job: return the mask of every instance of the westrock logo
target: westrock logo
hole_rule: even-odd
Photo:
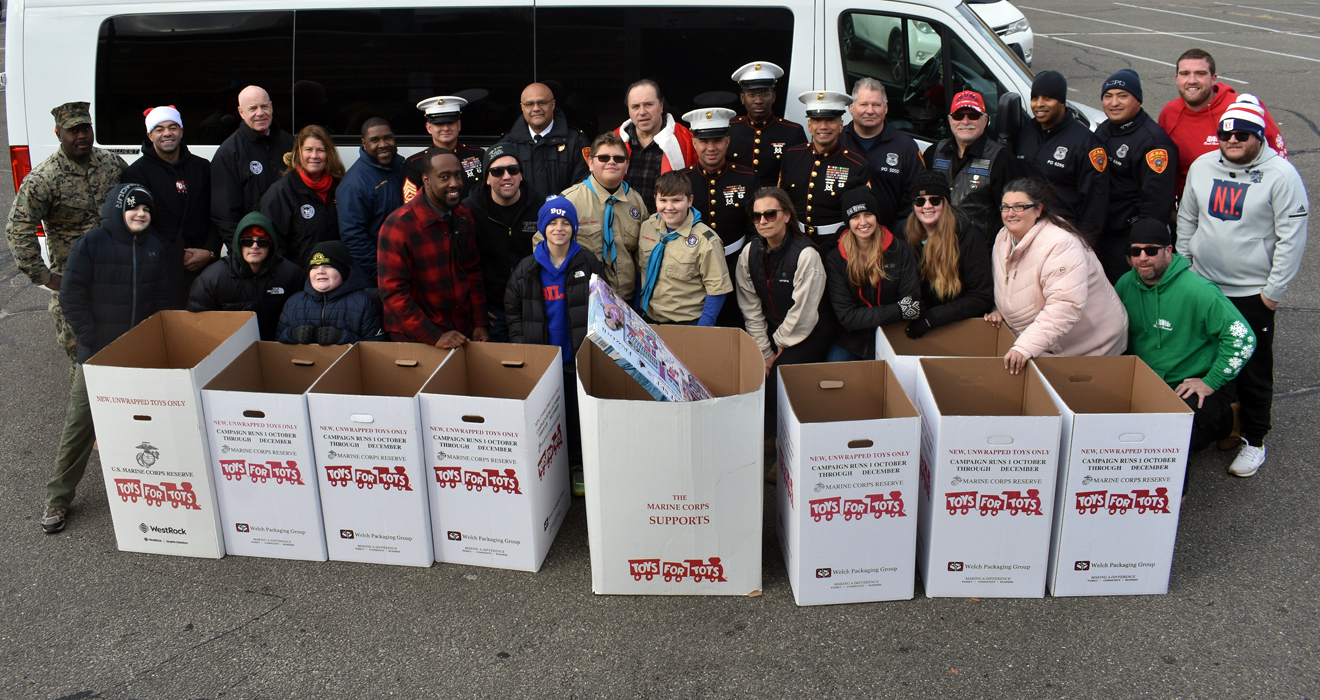
[[[887,494],[871,494],[859,499],[843,499],[839,497],[809,500],[810,514],[815,522],[820,522],[822,518],[828,522],[841,513],[845,521],[862,520],[868,513],[878,520],[886,515],[893,517],[907,517],[901,491],[895,490]]]
[[[628,559],[630,573],[636,582],[645,579],[650,582],[657,575],[663,576],[664,582],[682,582],[688,578],[692,579],[695,584],[705,581],[716,582],[727,582],[724,568],[719,557],[711,557],[708,561],[701,559],[689,559],[682,562],[663,562],[659,559]]]
[[[148,442],[144,442],[135,448],[140,451],[136,456],[136,461],[142,468],[150,468],[156,464],[160,458],[159,450]]]
[[[1124,515],[1130,510],[1135,509],[1138,514],[1170,513],[1168,508],[1169,500],[1166,487],[1158,487],[1152,495],[1150,489],[1140,489],[1125,493],[1117,492],[1111,493],[1105,490],[1076,493],[1076,509],[1080,515],[1095,514],[1104,509],[1111,515]]]
[[[185,529],[170,527],[166,527],[150,526],[145,523],[141,523],[138,528],[142,533],[146,534],[150,532],[159,534],[182,535],[188,535]]]
[[[966,515],[974,510],[982,516],[995,516],[1005,509],[1010,516],[1023,515],[1042,515],[1039,489],[1029,489],[1025,496],[1019,491],[1005,491],[1001,494],[979,493],[977,491],[951,492],[946,493],[946,509],[950,515]]]
[[[359,489],[372,489],[379,484],[387,491],[392,488],[402,491],[413,491],[405,466],[395,466],[392,471],[387,467],[375,467],[371,469],[355,469],[348,465],[341,466],[327,465],[326,469],[327,477],[332,487],[346,487],[351,483],[355,483]]]
[[[457,488],[462,483],[468,491],[482,492],[487,487],[494,493],[522,494],[515,469],[507,468],[502,473],[497,469],[484,469],[480,471],[465,471],[458,467],[434,467],[436,481],[440,488]]]
[[[175,509],[182,507],[186,509],[201,510],[196,494],[190,482],[173,483],[162,482],[158,485],[143,482],[139,479],[123,479],[115,478],[115,483],[117,492],[122,501],[136,503],[140,497],[149,506],[160,506],[167,502]]]
[[[220,460],[221,470],[227,481],[236,480],[241,482],[244,476],[249,477],[252,483],[264,483],[273,478],[277,484],[305,485],[302,479],[300,471],[292,459],[282,464],[280,461],[254,462],[249,463],[241,459],[236,460]]]

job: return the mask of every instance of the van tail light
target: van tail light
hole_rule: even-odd
[[[10,146],[11,164],[15,191],[16,193],[23,179],[31,172],[32,168],[29,149],[27,146]]]
[[[17,193],[22,181],[32,170],[29,147],[27,146],[10,146],[11,164],[15,192]],[[39,223],[37,230],[37,236],[44,236],[44,230]]]

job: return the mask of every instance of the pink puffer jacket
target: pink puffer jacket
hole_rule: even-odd
[[[1030,357],[1048,356],[1119,355],[1126,350],[1128,321],[1125,308],[1107,279],[1095,253],[1078,237],[1043,218],[1028,231],[1010,253],[1011,235],[1005,227],[998,235],[992,252],[996,308],[1019,338],[1013,347]]]

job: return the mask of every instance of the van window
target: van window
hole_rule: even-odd
[[[615,128],[627,118],[624,89],[639,78],[655,79],[666,96],[666,109],[676,118],[696,107],[723,106],[743,112],[737,100],[738,86],[728,77],[743,64],[755,60],[771,61],[786,70],[778,85],[788,84],[794,20],[790,9],[744,6],[711,8],[538,8],[536,12],[537,78],[551,87],[570,124],[592,137],[599,132]],[[785,100],[796,98],[779,92],[775,112],[782,115]]]
[[[519,97],[523,88],[533,81],[532,7],[447,9],[433,8],[314,10],[297,11],[296,50],[293,59],[294,124],[297,129],[309,123],[326,126],[341,144],[357,143],[362,122],[375,115],[389,119],[402,144],[429,144],[423,113],[414,107],[419,100],[438,95],[455,95],[470,100],[463,112],[462,140],[492,141],[508,130],[520,114]]]
[[[887,123],[914,136],[928,140],[936,140],[948,134],[946,106],[951,95],[945,96],[942,63],[943,41],[938,27],[922,20],[886,14],[851,12],[840,16],[840,42],[848,91],[860,77],[872,77],[884,84],[889,104]]]
[[[145,138],[143,110],[170,103],[181,111],[187,143],[218,145],[238,127],[237,94],[248,84],[262,85],[271,95],[276,119],[285,129],[292,125],[292,95],[289,76],[293,52],[293,12],[244,12],[240,13],[190,13],[116,16],[105,20],[100,27],[96,65],[95,122],[98,143],[140,144]]]

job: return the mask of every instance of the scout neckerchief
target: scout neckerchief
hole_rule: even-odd
[[[612,194],[606,199],[604,217],[604,255],[606,263],[613,266],[617,258],[613,228],[613,205],[621,199]],[[591,182],[592,178],[588,177],[585,182],[593,195],[599,196]],[[622,193],[626,196],[631,190],[626,182],[621,182]]]
[[[652,251],[648,259],[645,279],[641,289],[639,307],[642,313],[647,313],[650,300],[662,266],[666,244],[680,236],[676,230],[666,228],[669,232],[660,236],[657,244]],[[700,221],[701,215],[699,211],[690,206],[690,212],[693,228]],[[663,220],[657,212],[656,219],[663,224]],[[690,235],[696,235],[694,230]]]

